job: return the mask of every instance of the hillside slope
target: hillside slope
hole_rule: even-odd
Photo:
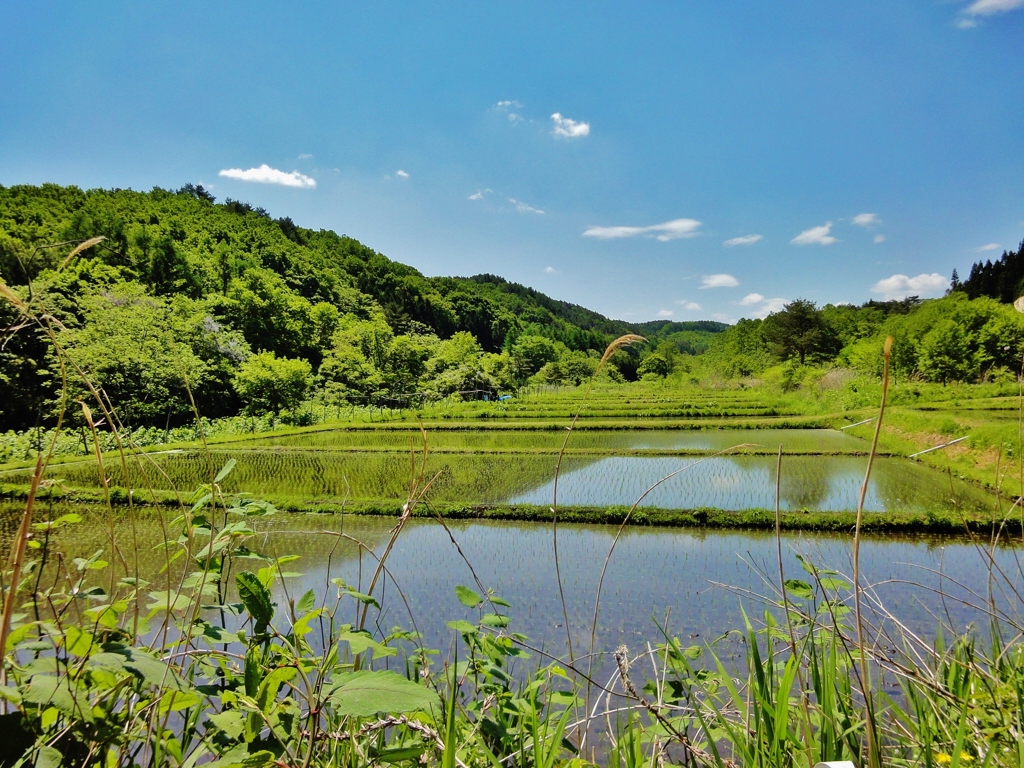
[[[440,394],[465,389],[498,389],[524,381],[548,364],[545,381],[578,380],[594,367],[591,361],[614,336],[636,330],[633,326],[492,275],[430,278],[342,234],[299,227],[289,218],[272,218],[266,211],[229,199],[219,204],[204,188],[188,185],[177,191],[88,190],[50,185],[0,187],[0,278],[28,298],[30,282],[37,309],[59,320],[63,342],[134,423],[172,422],[186,413],[178,404],[187,402],[184,381],[199,394],[209,415],[228,415],[253,402],[238,390],[237,371],[245,361],[264,352],[268,372],[281,358],[306,362],[292,372],[310,385],[331,389],[335,398],[379,398],[424,390]],[[52,419],[61,371],[40,336],[22,332],[9,339],[0,352],[0,428],[23,428]],[[104,241],[64,264],[77,244],[100,235]],[[0,327],[15,327],[19,321],[11,306],[3,306]],[[278,411],[282,403],[266,401],[263,406]]]

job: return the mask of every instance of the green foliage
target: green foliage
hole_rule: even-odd
[[[158,189],[145,193],[43,185],[0,188],[0,280],[27,296],[31,281],[35,315],[49,314],[61,343],[82,348],[78,360],[97,353],[96,376],[106,376],[126,424],[176,426],[189,417],[190,405],[183,388],[186,379],[207,417],[232,416],[240,406],[232,383],[239,364],[253,351],[307,361],[334,402],[411,403],[409,393],[442,396],[468,390],[494,391],[520,384],[555,358],[552,343],[566,350],[601,353],[611,338],[630,331],[632,327],[497,277],[428,278],[348,238],[326,231],[307,230],[237,200],[218,204],[206,189],[188,184],[176,193]],[[0,345],[0,429],[53,424],[51,404],[59,398],[61,372],[31,323]],[[75,244],[98,235],[106,240],[65,264]],[[359,323],[369,323],[386,334],[369,350]],[[19,328],[19,315],[5,301],[0,313],[2,327]],[[130,316],[133,307],[156,324],[147,336]],[[112,330],[111,353],[102,356],[102,339]],[[168,371],[168,359],[180,359],[176,379]],[[517,356],[508,354],[520,337],[528,337]],[[119,367],[115,356],[136,349]],[[158,336],[167,353],[155,353]],[[567,375],[580,379],[579,365]],[[455,340],[453,349],[438,342]],[[425,362],[438,352],[429,370]]]
[[[312,382],[311,365],[305,360],[299,359],[277,358],[273,352],[261,352],[242,363],[234,379],[234,385],[241,399],[246,403],[249,410],[254,413],[273,413],[276,417],[281,411],[295,409],[303,400]]]
[[[835,355],[839,350],[839,345],[834,332],[812,302],[801,298],[789,303],[780,311],[768,316],[762,325],[762,334],[772,351],[783,361],[797,357],[802,366],[809,357],[813,359],[826,359]]]

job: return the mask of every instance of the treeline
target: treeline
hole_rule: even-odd
[[[39,314],[48,317],[48,330],[68,357],[61,361],[44,329],[23,325],[23,315],[7,300],[0,305],[0,430],[52,424],[57,412],[85,393],[71,366],[80,368],[119,407],[119,416],[128,426],[172,426],[190,419],[192,398],[204,417],[287,411],[315,393],[329,403],[411,404],[453,393],[494,394],[532,380],[574,384],[591,376],[608,341],[635,328],[490,274],[466,278],[429,278],[343,235],[299,227],[289,218],[274,219],[265,210],[231,199],[221,203],[200,186],[188,185],[176,191],[91,190],[45,185],[0,188],[0,277]],[[658,343],[667,343],[661,357],[701,352],[721,326],[693,324],[654,334],[655,342],[642,356],[653,354]],[[619,353],[605,371],[614,380],[649,374],[638,350]],[[101,236],[104,240],[68,261],[77,244]],[[71,400],[60,400],[66,380]],[[657,357],[653,369],[666,370]]]
[[[994,262],[990,260],[973,264],[968,277],[965,281],[961,281],[955,269],[953,273],[950,288],[952,292],[963,292],[970,298],[988,297],[996,299],[1004,303],[1011,303],[1024,294],[1024,240],[1016,252],[1004,251],[1001,257]]]
[[[805,365],[840,366],[871,374],[881,373],[883,343],[886,337],[893,336],[892,367],[895,375],[941,383],[1013,380],[1021,368],[1024,351],[1024,316],[1009,305],[988,297],[972,299],[963,291],[952,291],[942,299],[921,301],[915,297],[889,302],[871,301],[861,306],[829,305],[819,308],[808,300],[797,300],[763,320],[742,320],[715,338],[701,362],[706,369],[728,377],[757,376],[782,364],[781,379],[784,385],[799,380],[799,368]]]

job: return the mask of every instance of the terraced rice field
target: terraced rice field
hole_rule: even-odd
[[[111,486],[188,493],[231,459],[237,463],[224,487],[300,507],[388,502],[397,506],[408,498],[413,479],[419,475],[431,482],[428,499],[444,504],[548,506],[554,498],[553,475],[565,432],[532,430],[436,431],[428,434],[429,453],[422,463],[422,434],[417,430],[392,428],[381,430],[321,430],[298,435],[270,436],[219,446],[211,451],[187,450],[145,454],[125,466],[109,461],[106,470]],[[779,493],[783,510],[846,511],[855,509],[866,463],[867,442],[836,430],[789,430],[647,431],[636,432],[585,430],[571,437],[572,448],[563,458],[558,502],[567,505],[597,508],[632,504],[654,485],[640,504],[663,509],[714,509],[734,511],[773,508],[777,481],[775,453],[782,444],[785,454]],[[954,506],[973,512],[992,508],[988,493],[907,459],[882,457],[876,461],[865,508],[874,512],[918,512]],[[68,488],[98,488],[98,471],[92,459],[53,466],[50,479]],[[0,474],[1,482],[28,483],[28,469]]]

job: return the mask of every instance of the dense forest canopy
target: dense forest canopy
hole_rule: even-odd
[[[1023,252],[1007,253],[996,263],[976,264],[966,282],[955,277],[947,297],[819,307],[801,298],[764,319],[744,319],[732,326],[708,321],[625,324],[496,276],[428,277],[345,236],[323,230],[313,231],[233,199],[219,203],[201,186],[188,185],[176,191],[91,190],[47,185],[0,187],[0,278],[33,309],[52,318],[47,328],[29,325],[11,301],[0,307],[0,431],[52,424],[60,408],[87,394],[75,367],[101,388],[127,426],[171,426],[191,419],[191,395],[203,417],[248,413],[293,414],[313,397],[327,404],[409,405],[458,393],[468,398],[512,391],[526,383],[579,384],[597,373],[599,356],[612,338],[625,333],[641,333],[648,343],[617,352],[599,374],[610,381],[762,377],[796,388],[809,370],[839,367],[876,375],[883,338],[894,336],[893,361],[896,374],[941,382],[982,380],[1016,375],[1024,349],[1024,317],[1007,304],[1019,294],[1024,273]],[[76,246],[96,236],[103,240],[69,259]]]

